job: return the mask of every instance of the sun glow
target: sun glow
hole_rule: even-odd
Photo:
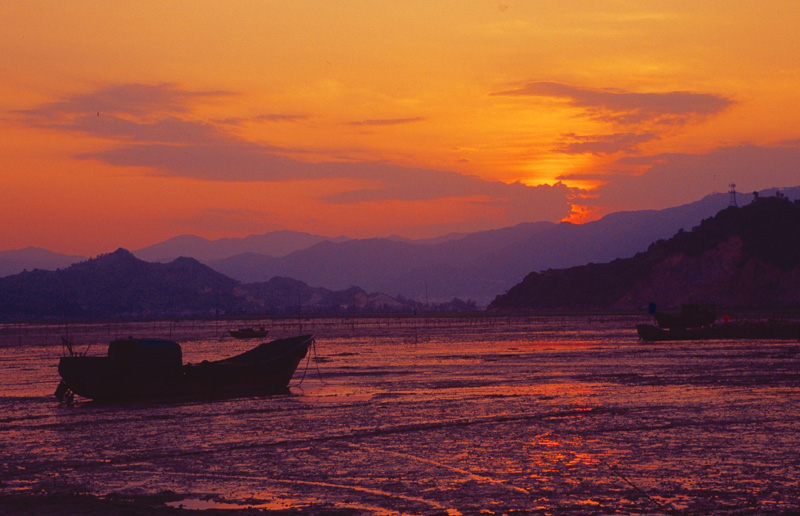
[[[597,220],[607,213],[602,212],[599,208],[592,206],[573,204],[571,206],[572,210],[569,216],[564,218],[559,222],[567,222],[575,224],[580,224]]]

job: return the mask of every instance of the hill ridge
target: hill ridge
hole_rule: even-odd
[[[674,307],[686,302],[710,303],[720,307],[751,308],[767,308],[800,307],[800,201],[791,201],[782,196],[759,198],[741,208],[730,207],[703,221],[690,231],[680,231],[672,237],[654,242],[645,251],[628,258],[601,263],[531,273],[506,293],[497,297],[489,306],[489,310],[587,310],[610,309],[632,310],[643,309],[651,302]]]
[[[393,298],[381,293],[369,293],[356,286],[340,292],[309,286],[301,281],[284,278],[273,278],[267,282],[243,284],[218,272],[190,257],[180,257],[168,263],[151,263],[138,259],[129,250],[122,248],[53,272],[39,269],[0,278],[0,321],[31,320],[45,320],[59,318],[89,319],[126,318],[154,318],[181,316],[259,315],[313,313],[325,314],[391,311],[411,311],[418,307],[411,301]]]

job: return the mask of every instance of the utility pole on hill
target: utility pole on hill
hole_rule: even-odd
[[[730,184],[729,185],[729,190],[730,198],[729,207],[738,207],[736,196],[735,185],[736,184],[732,183]]]

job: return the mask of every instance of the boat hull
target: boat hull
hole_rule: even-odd
[[[268,330],[261,328],[257,329],[247,328],[241,328],[237,330],[228,330],[230,335],[231,336],[238,339],[248,339],[263,338],[267,336]]]
[[[728,340],[733,339],[756,340],[764,339],[779,340],[800,340],[800,324],[792,323],[754,323],[730,323],[699,328],[674,328],[666,330],[649,324],[636,324],[637,331],[641,339],[647,341],[680,341],[703,340]]]
[[[685,304],[681,306],[681,312],[677,314],[654,312],[653,315],[658,326],[663,329],[699,328],[714,324],[717,317],[717,312],[706,306],[691,304]]]
[[[110,357],[69,356],[61,358],[58,367],[63,386],[79,396],[100,401],[124,401],[154,399],[211,399],[276,394],[288,392],[288,385],[302,359],[306,356],[314,336],[306,335],[264,343],[249,351],[235,357],[217,361],[183,365],[177,368],[117,359]]]

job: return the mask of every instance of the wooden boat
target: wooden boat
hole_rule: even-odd
[[[646,341],[680,341],[726,339],[749,340],[767,339],[782,340],[800,340],[800,323],[771,321],[755,322],[732,322],[695,328],[684,328],[678,327],[665,329],[649,324],[637,324],[636,328],[640,338]]]
[[[676,314],[653,311],[653,315],[659,328],[665,329],[686,328],[696,328],[706,326],[712,324],[716,321],[717,315],[716,311],[707,306],[694,304],[685,304],[681,306],[681,311]]]
[[[55,393],[60,400],[70,400],[74,394],[94,400],[115,401],[154,399],[209,399],[274,394],[288,392],[288,385],[300,362],[306,355],[314,339],[312,335],[304,335],[263,343],[244,353],[217,361],[204,361],[198,364],[182,364],[181,346],[173,341],[157,339],[119,339],[111,342],[106,356],[64,356],[59,360],[58,370],[62,380]]]
[[[249,327],[245,327],[233,330],[228,330],[230,335],[235,338],[242,339],[262,338],[267,336],[268,332],[263,326],[257,328]]]

